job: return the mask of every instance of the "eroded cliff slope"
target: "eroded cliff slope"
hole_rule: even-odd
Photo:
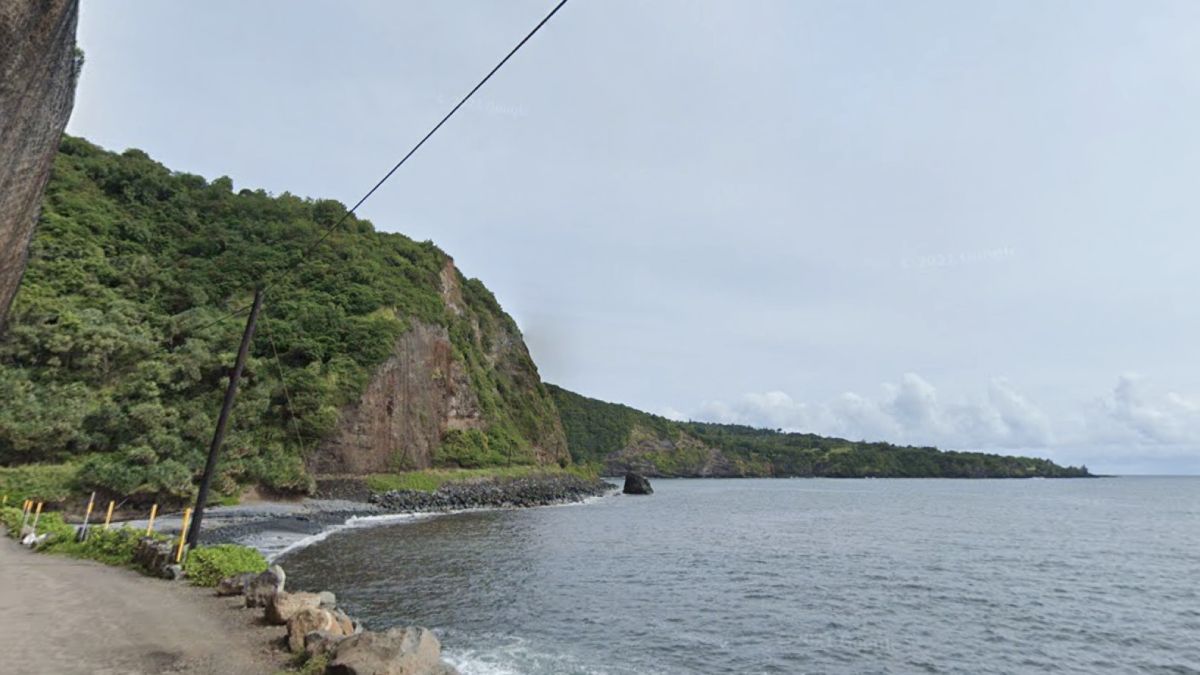
[[[44,188],[57,151],[59,139],[71,112],[78,66],[75,47],[78,0],[8,0],[0,4],[0,332],[4,329],[6,315],[25,269],[28,245],[36,222]]]
[[[78,460],[82,482],[123,495],[188,495],[203,461],[244,318],[229,311],[245,304],[255,284],[268,284],[264,307],[219,467],[218,490],[232,493],[238,484],[256,483],[283,490],[306,490],[315,473],[352,474],[434,466],[482,466],[570,462],[560,418],[515,324],[480,281],[464,278],[447,255],[431,243],[377,230],[367,222],[350,216],[325,240],[319,238],[346,213],[341,203],[232,187],[234,182],[169,171],[137,149],[113,154],[78,138],[65,137],[54,169],[24,281],[10,313],[10,329],[0,343],[0,464]]]

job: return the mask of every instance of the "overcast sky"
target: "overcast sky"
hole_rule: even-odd
[[[1200,263],[1200,2],[1147,0],[867,2],[573,0],[360,211],[379,228],[437,242],[467,275],[482,278],[521,326],[544,378],[585,394],[669,415],[965,449],[1025,451],[1104,472],[1200,473]],[[234,178],[235,185],[354,202],[550,9],[553,1],[475,2],[204,1],[84,0],[78,36],[87,58],[70,131],[114,150],[138,146],[173,169]]]

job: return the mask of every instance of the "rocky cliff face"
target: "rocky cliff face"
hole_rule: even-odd
[[[0,3],[0,331],[25,269],[29,245],[40,208],[42,195],[56,154],[60,137],[72,110],[77,69],[75,46],[78,0],[14,0]]]
[[[309,458],[310,469],[319,474],[361,474],[431,467],[435,463],[437,451],[449,432],[475,430],[481,438],[495,438],[498,428],[512,433],[519,444],[529,449],[538,463],[564,463],[569,461],[565,435],[552,401],[539,379],[537,370],[515,325],[486,292],[484,298],[464,291],[464,279],[449,259],[440,272],[441,298],[451,317],[448,327],[416,322],[398,339],[392,355],[378,368],[360,399],[342,410],[338,432]],[[470,340],[474,349],[464,350],[456,340]],[[484,363],[473,363],[468,354],[483,354]],[[510,411],[534,412],[513,418]]]

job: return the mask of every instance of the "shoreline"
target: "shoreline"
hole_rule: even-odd
[[[602,479],[589,480],[558,475],[495,480],[480,480],[445,485],[432,492],[401,490],[372,494],[368,501],[316,498],[293,502],[261,502],[256,504],[230,507],[214,507],[206,516],[214,526],[201,532],[201,544],[233,543],[257,549],[272,563],[289,553],[320,542],[335,533],[350,529],[382,526],[399,522],[462,513],[572,505],[589,502],[619,491],[620,487]],[[163,526],[178,529],[180,522],[163,522]]]

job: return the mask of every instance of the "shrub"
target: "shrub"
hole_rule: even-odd
[[[0,467],[0,495],[6,495],[10,504],[19,503],[26,498],[49,502],[61,502],[70,496],[75,489],[75,479],[77,466],[72,464],[35,464],[15,467]]]
[[[124,526],[118,529],[105,530],[101,527],[89,527],[87,539],[82,542],[75,541],[73,536],[61,539],[57,538],[46,546],[45,550],[77,558],[93,560],[109,565],[126,566],[132,565],[134,550],[143,532]]]
[[[205,587],[214,587],[222,579],[234,575],[251,572],[257,573],[267,570],[267,561],[259,551],[248,547],[232,544],[199,547],[189,552],[185,565],[187,576],[193,585]]]

